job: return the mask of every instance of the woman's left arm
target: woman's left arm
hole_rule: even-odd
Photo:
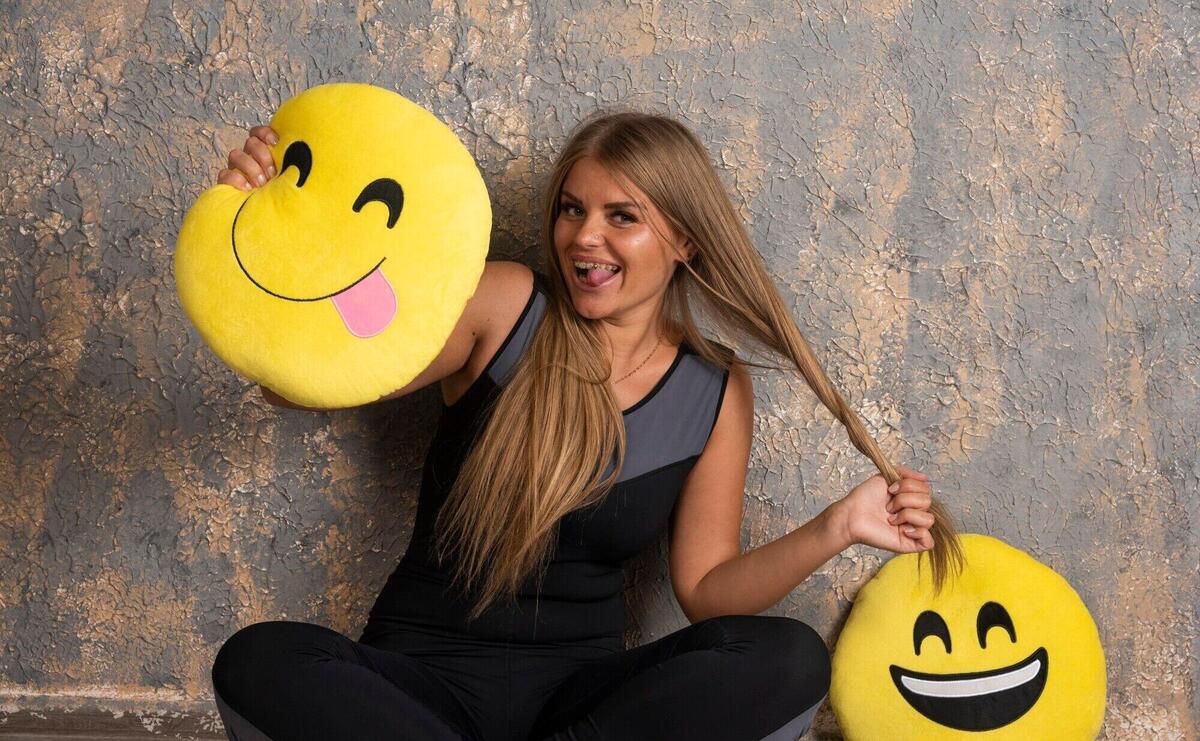
[[[744,365],[733,365],[717,421],[704,450],[685,483],[672,520],[669,541],[671,582],[678,602],[691,624],[718,615],[736,614],[755,615],[775,605],[822,565],[854,542],[901,552],[926,550],[933,545],[927,529],[933,518],[927,511],[930,499],[927,476],[900,465],[896,467],[903,478],[891,493],[881,475],[872,476],[807,523],[777,539],[745,553],[740,552],[742,503],[753,429],[753,386]]]

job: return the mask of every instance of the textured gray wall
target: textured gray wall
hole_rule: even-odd
[[[1104,739],[1194,738],[1198,734],[1200,414],[1197,283],[1200,12],[1184,3],[823,3],[491,3],[469,0],[417,8],[403,3],[87,2],[0,3],[0,430],[0,711],[83,705],[139,710],[147,729],[174,711],[198,713],[215,729],[208,670],[218,645],[243,624],[280,617],[317,622],[354,636],[408,539],[422,457],[439,403],[435,388],[388,405],[326,415],[273,409],[204,347],[177,305],[172,274],[172,243],[187,205],[213,180],[227,152],[286,97],[318,82],[352,80],[386,85],[427,106],[457,131],[477,158],[496,204],[493,258],[535,260],[536,188],[566,130],[599,104],[629,102],[686,119],[704,140],[815,350],[894,459],[927,471],[966,529],[998,535],[1064,573],[1094,612],[1107,653],[1110,689]],[[770,373],[757,379],[756,439],[746,495],[745,549],[784,535],[873,471],[798,378]],[[856,547],[834,560],[771,612],[807,619],[832,642],[854,595],[885,555]],[[686,623],[673,603],[662,544],[630,565],[631,644],[656,638]],[[827,712],[816,735],[837,736]]]

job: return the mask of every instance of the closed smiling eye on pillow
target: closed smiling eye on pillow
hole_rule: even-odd
[[[279,174],[250,193],[221,183],[203,192],[185,215],[174,254],[176,286],[184,311],[213,352],[236,372],[300,405],[336,408],[367,404],[406,385],[431,363],[444,346],[483,274],[490,236],[491,210],[487,189],[472,157],[455,134],[429,111],[396,93],[367,83],[333,83],[313,87],[284,102],[270,122],[280,139],[271,149]]]

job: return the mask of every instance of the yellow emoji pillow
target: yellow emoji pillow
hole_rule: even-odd
[[[427,110],[396,93],[372,85],[337,82],[314,87],[284,102],[270,123],[281,139],[271,148],[279,175],[249,193],[219,184],[203,192],[184,217],[175,253],[176,286],[185,312],[216,355],[237,372],[300,405],[338,408],[370,403],[407,384],[431,363],[445,344],[482,276],[490,237],[491,211],[487,190],[472,157],[452,131]]]
[[[1085,605],[1064,578],[1023,552],[987,535],[969,534],[962,536],[966,564],[963,572],[934,596],[928,567],[918,573],[916,553],[893,558],[860,591],[833,653],[830,701],[843,733],[848,740],[1041,739],[1068,741],[1097,738],[1103,718],[1106,695],[1105,663],[1097,629]]]

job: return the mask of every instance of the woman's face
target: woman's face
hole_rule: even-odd
[[[677,263],[686,257],[686,242],[677,236],[663,215],[636,186],[623,187],[594,159],[586,157],[574,163],[565,180],[560,195],[560,211],[554,226],[555,251],[576,311],[588,319],[626,318],[638,315],[653,316],[659,306]],[[615,272],[594,268],[597,262],[618,268]],[[581,268],[578,263],[591,263],[592,268]],[[659,232],[669,240],[660,239]]]

